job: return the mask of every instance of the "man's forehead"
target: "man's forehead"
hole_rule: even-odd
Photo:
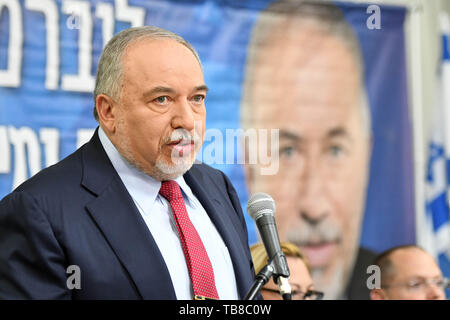
[[[351,60],[355,60],[357,64],[358,57],[354,47],[348,43],[348,40],[338,33],[331,30],[328,25],[323,25],[315,19],[310,20],[288,19],[277,24],[273,24],[274,27],[265,29],[255,35],[255,40],[252,44],[251,50],[252,52],[251,60],[256,62],[255,68],[259,66],[260,62],[268,58],[271,59],[273,55],[286,56],[294,55],[297,62],[304,62],[309,61],[314,58],[320,53],[329,53],[335,56],[345,53],[350,56]],[[278,61],[283,62],[284,60]]]
[[[133,65],[139,67],[151,66],[155,68],[167,68],[173,66],[181,66],[190,63],[197,62],[193,65],[201,69],[200,64],[192,51],[184,45],[173,39],[165,38],[143,38],[135,41],[128,45],[123,56],[123,64],[129,66]],[[183,58],[184,64],[178,59],[173,59],[174,57]]]
[[[357,56],[348,46],[344,40],[332,34],[321,31],[316,28],[310,28],[306,30],[297,30],[293,33],[287,32],[270,32],[266,35],[260,35],[261,38],[267,37],[265,41],[256,42],[249,57],[248,75],[249,92],[253,99],[266,99],[272,96],[282,96],[287,94],[295,98],[296,102],[307,103],[309,99],[316,103],[333,97],[337,99],[347,99],[352,98],[362,90],[360,63]]]
[[[318,106],[314,107],[292,106],[281,104],[277,106],[268,106],[266,109],[262,104],[257,107],[252,115],[253,124],[259,128],[277,128],[283,131],[294,133],[301,135],[317,134],[335,136],[344,133],[350,133],[361,134],[364,129],[364,122],[362,110],[363,106],[359,105],[348,106],[330,105],[326,107],[322,107]]]
[[[394,265],[397,270],[401,269],[406,274],[409,276],[420,276],[427,275],[440,274],[440,270],[432,256],[422,250],[418,248],[406,248],[393,253],[390,258]]]
[[[395,261],[413,260],[422,259],[429,256],[428,254],[421,249],[414,247],[407,247],[405,248],[401,248],[391,253],[390,258]]]
[[[248,75],[248,80],[250,84],[248,88],[249,102],[256,112],[265,114],[269,117],[278,116],[280,112],[287,113],[301,117],[307,117],[309,121],[320,121],[354,111],[361,105],[362,101],[363,86],[359,78],[358,70],[354,67],[348,68],[344,65],[340,65],[335,61],[332,67],[325,56],[322,63],[318,62],[317,65],[306,65],[302,66],[293,64],[280,65],[273,61],[268,60],[256,70]]]
[[[149,80],[152,84],[152,86],[167,87],[173,86],[173,82],[182,78],[190,83],[180,83],[180,85],[193,87],[196,86],[204,85],[204,79],[201,67],[197,59],[191,51],[186,46],[171,39],[142,39],[130,45],[123,57],[123,79],[133,82],[136,86],[146,85]],[[144,90],[151,90],[147,86]]]

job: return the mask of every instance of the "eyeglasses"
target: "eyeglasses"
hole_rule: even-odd
[[[450,288],[450,279],[446,278],[437,278],[435,279],[414,279],[409,281],[405,283],[401,283],[392,285],[382,285],[383,288],[402,287],[406,288],[408,291],[415,292],[425,291],[430,285],[433,285],[443,290]]]
[[[309,290],[305,293],[301,291],[294,290],[293,289],[291,293],[292,297],[292,300],[319,300],[323,299],[324,293],[320,291],[313,290]],[[270,292],[278,293],[279,295],[279,291],[277,290],[263,287],[262,290]]]

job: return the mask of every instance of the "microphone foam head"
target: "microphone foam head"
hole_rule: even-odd
[[[273,216],[276,208],[275,202],[271,196],[267,194],[263,193],[257,193],[250,197],[247,203],[247,211],[250,216],[255,220],[262,214],[269,214]]]

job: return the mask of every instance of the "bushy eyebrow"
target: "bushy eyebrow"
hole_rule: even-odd
[[[288,140],[292,140],[294,142],[300,142],[304,139],[301,136],[288,130],[284,129],[280,129],[279,133],[280,137]]]
[[[173,88],[161,86],[157,86],[147,91],[142,95],[145,97],[149,97],[154,95],[157,94],[165,93],[166,94],[174,94],[177,92]],[[205,85],[202,85],[194,87],[193,92],[202,91],[208,92],[209,88]]]
[[[327,132],[326,137],[328,139],[339,138],[343,138],[348,139],[351,143],[352,139],[351,137],[345,128],[339,127],[337,127],[332,129]],[[281,138],[293,141],[293,142],[298,143],[304,142],[304,137],[298,134],[288,130],[284,129],[280,129],[279,133],[280,137]]]
[[[168,93],[172,94],[175,93],[175,90],[169,87],[158,86],[149,90],[144,93],[144,97],[152,96],[156,94],[163,93]]]
[[[208,92],[209,90],[209,88],[205,85],[202,85],[195,87],[193,91],[203,91]]]
[[[329,131],[327,135],[329,138],[340,137],[345,137],[350,138],[349,134],[348,134],[347,130],[341,127],[337,127]]]

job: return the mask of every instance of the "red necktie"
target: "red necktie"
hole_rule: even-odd
[[[214,274],[212,265],[200,237],[197,232],[194,226],[190,220],[187,212],[180,188],[176,181],[171,180],[169,181],[163,181],[159,193],[168,200],[172,209],[183,250],[187,265],[193,288],[195,299],[205,299],[203,298],[219,299],[215,284]]]

